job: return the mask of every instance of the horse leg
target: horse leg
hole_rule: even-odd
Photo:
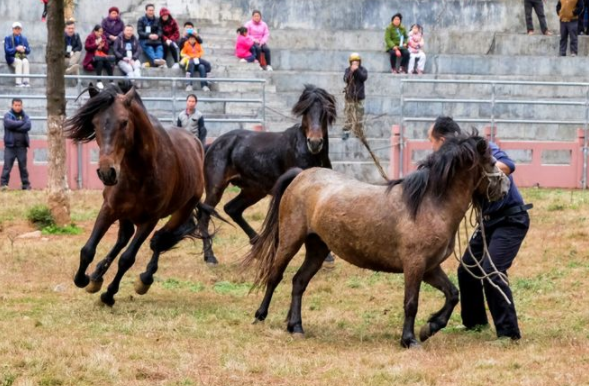
[[[101,297],[101,301],[108,306],[113,306],[115,302],[114,295],[118,292],[121,279],[129,268],[134,264],[137,252],[145,240],[157,224],[157,219],[148,223],[145,223],[138,226],[137,231],[129,246],[119,259],[119,263],[118,270],[112,282],[108,287],[106,292],[102,293]]]
[[[214,254],[212,246],[212,238],[209,234],[209,229],[210,215],[203,210],[198,220],[198,226],[200,233],[203,237],[203,250],[205,263],[210,266],[214,266],[218,264],[218,261]],[[228,184],[225,179],[225,177],[221,178],[214,176],[209,177],[207,174],[207,184],[205,204],[213,208],[219,203]]]
[[[150,247],[153,252],[152,256],[144,272],[140,274],[135,283],[135,290],[137,294],[142,295],[147,293],[154,280],[153,275],[157,272],[158,268],[159,257],[162,252],[170,250],[173,247],[188,234],[193,232],[196,226],[192,217],[192,209],[196,205],[191,201],[188,205],[173,214],[169,221],[159,230],[155,233],[150,242]]]
[[[86,270],[93,260],[96,252],[96,247],[106,232],[116,220],[115,216],[110,209],[110,208],[103,204],[95,222],[92,232],[90,237],[80,252],[80,264],[77,272],[74,278],[74,282],[77,287],[82,288],[86,287],[90,281],[90,277],[86,274]]]
[[[224,207],[225,212],[239,225],[252,241],[257,235],[257,234],[245,220],[243,217],[243,212],[249,207],[254,205],[266,196],[265,192],[253,190],[242,190],[239,195],[227,203]]]
[[[446,326],[456,305],[459,301],[459,294],[458,290],[450,280],[440,266],[438,266],[424,275],[424,281],[445,294],[445,304],[439,311],[431,315],[426,325],[423,326],[420,332],[420,340],[423,342]]]
[[[292,300],[289,312],[289,317],[287,328],[290,333],[303,335],[304,331],[302,325],[302,316],[301,312],[302,304],[302,296],[306,289],[308,284],[313,277],[320,269],[324,260],[330,251],[326,244],[316,235],[313,234],[308,236],[305,242],[306,252],[305,260],[293,278]]]
[[[413,266],[411,267],[405,267],[404,271],[405,285],[404,308],[404,317],[405,315],[401,341],[401,345],[406,348],[417,348],[421,346],[415,337],[414,330],[415,318],[417,313],[420,287],[424,274],[424,268],[417,266]]]
[[[135,230],[132,222],[128,220],[119,220],[119,229],[117,241],[111,250],[103,260],[98,263],[94,271],[90,276],[90,284],[85,288],[88,293],[96,293],[101,289],[103,282],[103,277],[118,254],[127,244],[131,238]]]

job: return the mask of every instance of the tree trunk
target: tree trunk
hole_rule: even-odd
[[[48,39],[46,51],[47,75],[46,89],[47,97],[47,117],[49,161],[48,176],[48,205],[55,221],[58,226],[70,225],[70,198],[67,180],[66,155],[66,144],[62,133],[65,116],[66,102],[65,98],[64,57],[65,44],[63,35],[65,26],[64,19],[64,0],[50,0],[48,4],[48,15],[47,19]]]

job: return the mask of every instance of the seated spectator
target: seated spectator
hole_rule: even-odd
[[[123,31],[125,27],[123,20],[119,16],[120,13],[118,8],[113,6],[108,11],[109,15],[105,18],[103,18],[101,25],[103,29],[104,33],[104,37],[108,43],[111,48],[111,52],[114,54],[112,51],[114,46],[114,42],[117,38]]]
[[[260,10],[254,10],[252,13],[252,19],[245,24],[249,34],[253,39],[256,49],[257,59],[266,71],[273,71],[271,64],[271,51],[267,44],[269,37],[269,30],[267,24],[261,20],[262,16]]]
[[[22,25],[19,21],[12,24],[12,34],[5,37],[4,44],[5,55],[7,64],[13,67],[17,75],[28,75],[30,72],[29,62],[27,57],[31,51],[28,41],[25,36],[22,35]],[[16,77],[16,87],[30,87],[29,82],[29,78]]]
[[[188,36],[194,34],[196,34],[196,38],[198,43],[202,45],[204,43],[203,42],[202,38],[198,35],[198,31],[195,28],[193,23],[189,21],[188,21],[184,23],[184,26],[182,35],[177,43],[180,50],[180,52],[183,48],[185,42],[188,41]]]
[[[204,147],[206,143],[207,128],[206,130],[205,125],[203,114],[195,108],[196,107],[198,100],[197,96],[193,94],[188,94],[186,101],[186,109],[180,113],[177,119],[177,127],[185,128],[201,141]]]
[[[426,56],[423,50],[424,45],[423,30],[421,26],[416,24],[411,27],[411,31],[409,34],[409,38],[408,47],[410,54],[409,66],[408,69],[410,74],[416,73],[419,74],[423,74],[426,60]],[[417,68],[415,71],[416,61],[417,59]]]
[[[204,52],[201,45],[197,41],[196,34],[190,35],[181,52],[182,59],[181,63],[185,70],[187,78],[193,78],[197,70],[201,78],[206,78],[207,68],[211,68],[209,63],[202,59]],[[201,80],[201,86],[203,91],[210,91],[207,80]],[[189,81],[185,91],[192,92],[192,81]]]
[[[171,15],[167,8],[163,7],[160,11],[160,23],[162,30],[163,52],[163,59],[165,60],[170,53],[174,61],[172,68],[177,69],[179,68],[180,50],[176,42],[180,39],[179,28],[177,22]]]
[[[65,43],[65,68],[66,66],[65,74],[70,75],[79,74],[80,63],[81,59],[82,43],[79,34],[75,32],[75,21],[68,21],[66,23],[64,35]]]
[[[161,27],[159,21],[155,16],[155,9],[153,4],[148,4],[145,6],[146,14],[138,20],[138,25],[137,30],[141,47],[148,58],[148,62],[143,66],[148,67],[153,67],[157,66],[162,67],[166,65],[166,63],[163,59],[163,48],[161,40],[162,34]]]
[[[88,71],[95,71],[98,76],[102,75],[103,68],[109,76],[113,76],[113,67],[114,57],[108,55],[109,45],[107,40],[103,36],[103,30],[101,25],[96,25],[93,30],[86,39],[85,44],[86,54],[83,63],[83,67]],[[98,80],[97,85],[98,89],[103,89],[103,84],[101,80]]]
[[[141,77],[141,64],[139,60],[142,50],[138,40],[134,34],[134,27],[131,25],[127,25],[122,34],[118,36],[114,43],[114,51],[118,65],[122,72],[130,79]],[[138,82],[134,84],[138,89],[140,85]]]
[[[248,34],[247,28],[243,27],[237,28],[237,38],[235,51],[235,55],[240,58],[240,62],[254,62],[258,63],[257,58],[257,51],[253,39]]]
[[[391,70],[393,74],[400,73],[407,73],[408,63],[410,58],[410,54],[407,47],[408,36],[405,27],[401,24],[402,20],[402,15],[399,12],[392,17],[391,22],[385,31],[385,40],[386,50],[390,56],[390,60]],[[397,71],[397,59],[400,59],[400,67]]]

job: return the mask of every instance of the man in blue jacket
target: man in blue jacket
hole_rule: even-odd
[[[4,165],[1,177],[0,184],[2,190],[6,190],[8,186],[10,175],[15,159],[18,160],[20,174],[23,190],[30,190],[31,188],[28,176],[27,166],[27,149],[30,143],[28,133],[31,128],[31,122],[29,116],[22,110],[22,99],[16,98],[12,100],[12,108],[4,117]]]
[[[19,22],[14,22],[12,26],[12,34],[5,37],[4,44],[5,55],[7,64],[15,68],[15,73],[18,75],[22,74],[27,75],[30,73],[29,66],[29,62],[27,58],[31,51],[28,41],[22,34],[22,24]],[[29,78],[16,77],[16,87],[29,87]]]

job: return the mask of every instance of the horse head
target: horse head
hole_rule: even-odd
[[[310,85],[305,85],[305,89],[297,102],[291,112],[296,116],[302,116],[302,120],[301,129],[306,139],[306,143],[309,150],[312,154],[317,154],[321,152],[328,139],[328,127],[334,123],[337,118],[335,97],[323,89]]]
[[[134,122],[137,118],[138,112],[143,109],[133,108],[133,103],[137,97],[133,88],[125,94],[121,94],[119,87],[113,86],[98,93],[93,92],[93,87],[89,87],[90,98],[66,123],[65,135],[69,138],[83,142],[88,142],[95,138],[100,149],[97,173],[101,181],[107,186],[115,185],[118,181],[120,175],[121,165],[126,152],[133,146],[135,135],[135,126]]]
[[[475,186],[475,196],[487,198],[486,199],[491,202],[503,199],[507,194],[510,188],[511,182],[509,178],[497,167],[496,160],[491,154],[488,142],[483,138],[477,137],[476,148],[478,155],[478,162],[480,173],[476,173],[479,179]]]

